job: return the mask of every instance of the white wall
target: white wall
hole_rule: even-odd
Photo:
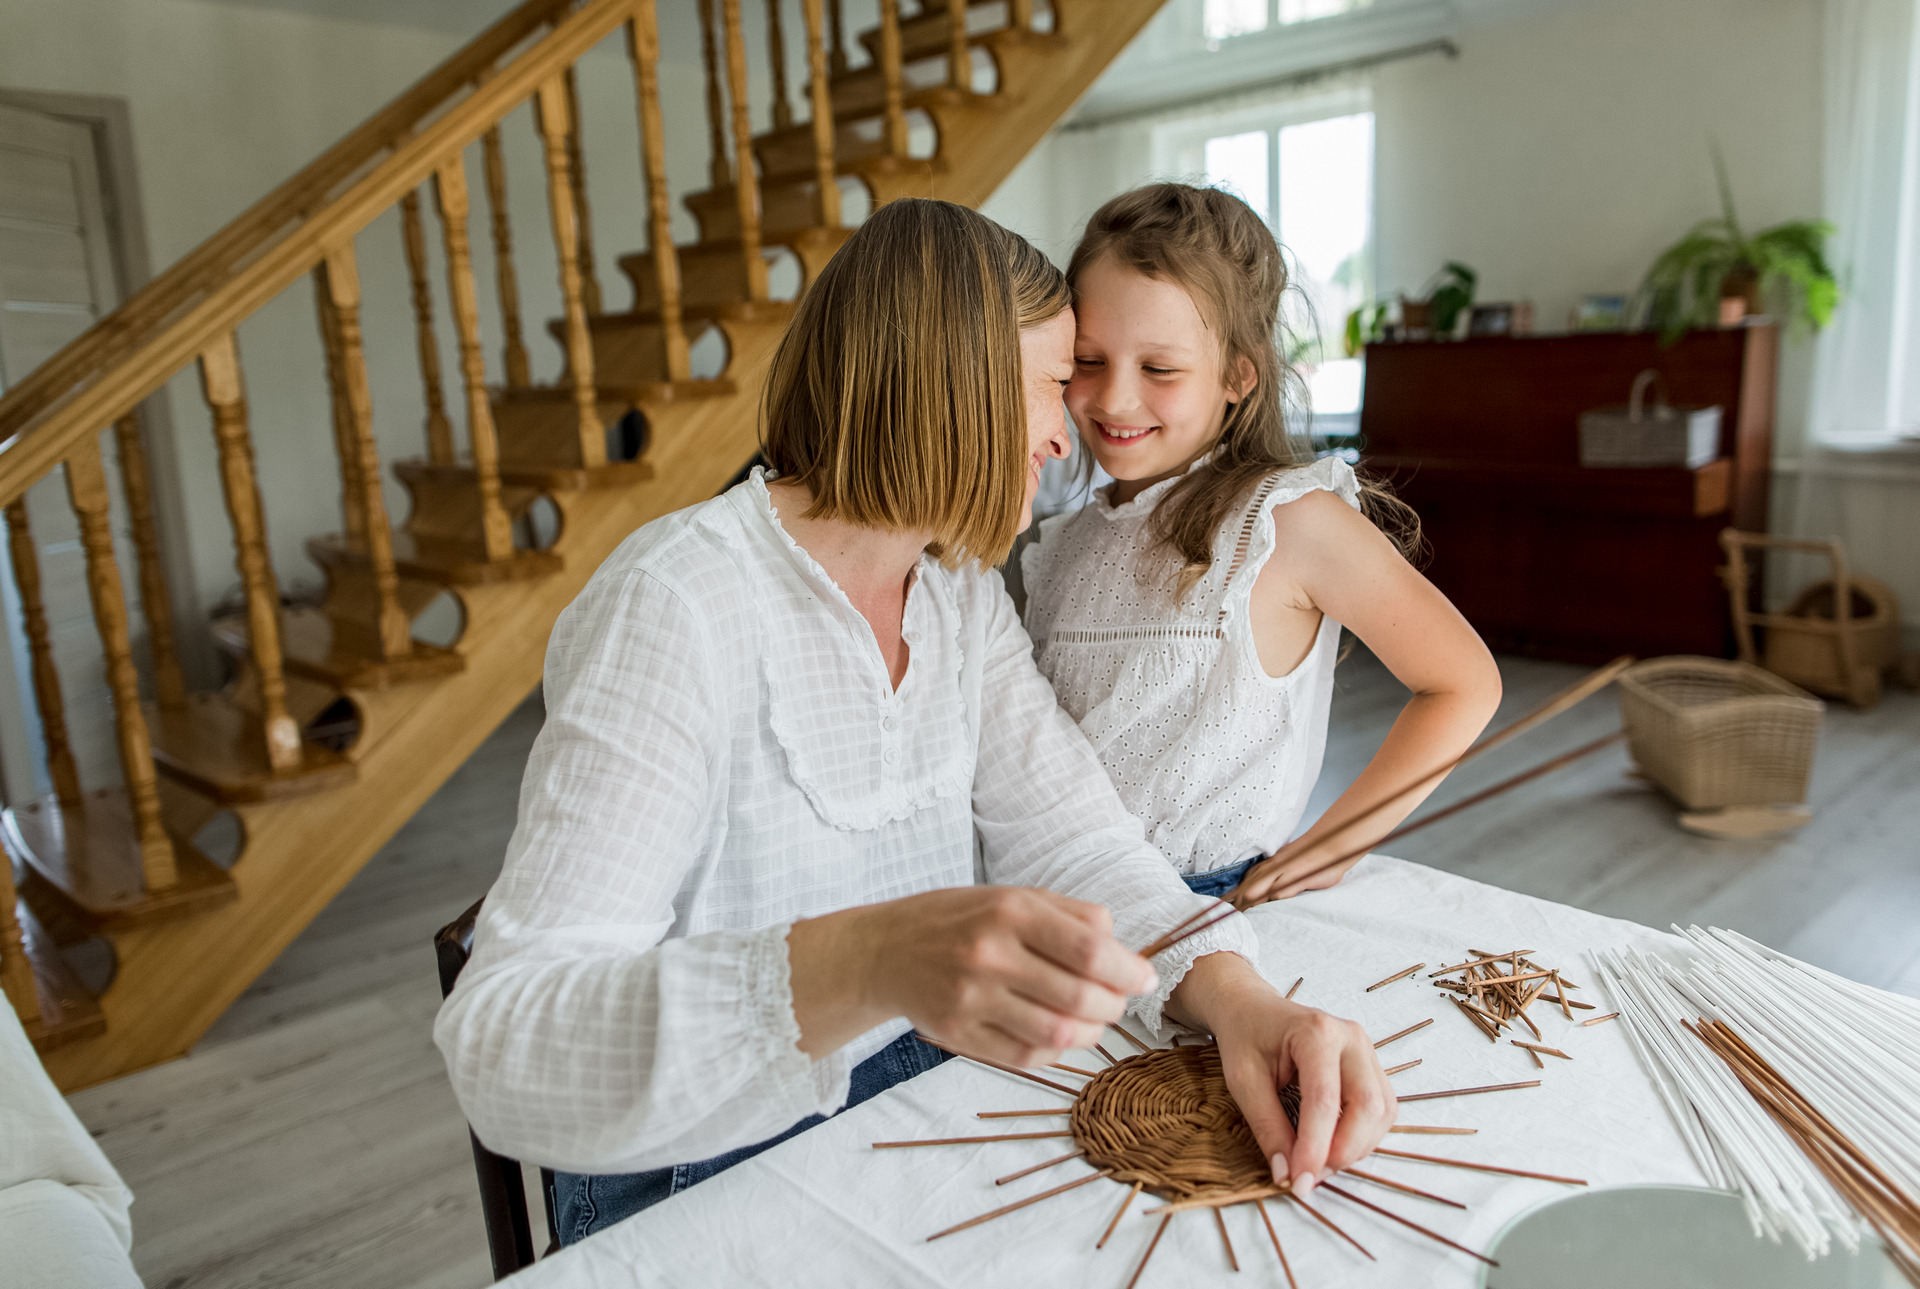
[[[152,263],[163,269],[316,156],[470,38],[492,14],[476,13],[474,31],[460,34],[196,0],[0,0],[0,87],[125,97],[129,104]],[[240,344],[275,566],[283,588],[317,587],[321,576],[303,550],[307,537],[340,529],[338,472],[311,284],[303,279],[240,327]],[[646,244],[634,93],[625,50],[617,37],[589,54],[578,70],[598,271],[608,308],[624,308],[632,296],[613,260]],[[424,454],[424,411],[398,213],[390,210],[357,238],[368,368],[382,462]],[[561,353],[545,328],[561,307],[545,201],[542,163],[529,108],[521,107],[503,125],[525,337],[537,381],[554,379]],[[168,386],[200,600],[209,606],[238,588],[210,426],[193,368]],[[671,46],[661,69],[671,184],[676,196],[706,186],[706,134],[697,49]],[[470,224],[491,380],[503,379],[487,207],[477,144],[466,158],[474,208]],[[422,190],[447,402],[459,437],[464,435],[436,214]],[[405,490],[387,474],[385,500],[396,525],[408,512]],[[694,222],[676,203],[677,235],[690,239]]]

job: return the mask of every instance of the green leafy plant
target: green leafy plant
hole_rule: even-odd
[[[1724,161],[1716,147],[1712,154],[1723,212],[1699,222],[1655,260],[1642,282],[1635,300],[1647,326],[1658,329],[1669,344],[1690,328],[1718,326],[1722,298],[1745,297],[1747,312],[1761,312],[1761,301],[1770,295],[1783,306],[1782,313],[1794,326],[1819,331],[1829,322],[1840,299],[1839,285],[1825,258],[1825,242],[1835,229],[1823,220],[1793,220],[1749,235],[1739,222]]]
[[[1399,297],[1403,324],[1410,329],[1425,330],[1435,336],[1448,336],[1452,334],[1462,313],[1472,305],[1478,277],[1473,269],[1457,261],[1449,261],[1424,284],[1418,298]],[[1347,316],[1343,343],[1348,356],[1357,356],[1366,344],[1382,339],[1395,300],[1380,298],[1361,305]]]

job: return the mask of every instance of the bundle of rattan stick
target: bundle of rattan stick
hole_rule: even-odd
[[[1596,955],[1596,966],[1690,1149],[1712,1183],[1741,1193],[1757,1233],[1790,1237],[1812,1257],[1827,1252],[1834,1237],[1850,1249],[1858,1247],[1860,1218],[1876,1229],[1891,1258],[1914,1285],[1920,1283],[1920,1080],[1920,1003],[1845,980],[1787,957],[1732,932],[1686,930],[1692,954],[1683,964],[1629,950]]]
[[[1543,1044],[1543,1033],[1526,1010],[1537,1001],[1556,1005],[1566,1020],[1573,1020],[1573,1009],[1594,1010],[1593,1004],[1571,1000],[1569,991],[1580,987],[1564,979],[1558,969],[1543,968],[1530,957],[1534,950],[1525,949],[1496,953],[1471,949],[1467,960],[1429,973],[1433,986],[1455,995],[1450,1000],[1463,1016],[1491,1040],[1497,1042],[1505,1030],[1523,1024],[1533,1037],[1532,1042],[1517,1038],[1508,1041],[1527,1052],[1537,1067],[1543,1067],[1542,1054],[1572,1060],[1563,1050]]]

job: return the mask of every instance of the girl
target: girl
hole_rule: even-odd
[[[1161,183],[1116,196],[1093,215],[1069,266],[1078,323],[1068,407],[1093,458],[1116,481],[1081,512],[1048,521],[1024,559],[1029,625],[1041,669],[1089,738],[1128,806],[1194,890],[1251,904],[1336,884],[1354,861],[1321,866],[1386,834],[1439,783],[1436,777],[1378,809],[1368,805],[1464,752],[1496,709],[1502,687],[1493,659],[1467,621],[1410,565],[1387,531],[1418,533],[1410,512],[1335,459],[1312,460],[1285,431],[1280,391],[1289,371],[1276,346],[1285,273],[1276,239],[1242,200],[1216,190]],[[1321,766],[1340,626],[1351,629],[1413,694],[1368,768],[1313,827],[1289,844]]]

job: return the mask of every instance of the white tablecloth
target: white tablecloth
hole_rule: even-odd
[[[1092,1247],[1125,1194],[1117,1183],[1100,1181],[929,1244],[927,1234],[1088,1173],[1078,1159],[998,1188],[992,1179],[1072,1149],[1065,1139],[874,1151],[871,1142],[1045,1129],[1065,1119],[977,1119],[975,1111],[1059,1106],[1065,1097],[969,1062],[952,1061],[513,1277],[518,1288],[661,1285],[1124,1286],[1160,1220],[1141,1215],[1157,1203],[1143,1194],[1103,1251]],[[1539,1088],[1404,1104],[1401,1123],[1477,1127],[1477,1136],[1390,1135],[1387,1147],[1588,1179],[1595,1186],[1647,1183],[1705,1184],[1617,1021],[1589,1028],[1569,1024],[1546,1005],[1532,1009],[1547,1042],[1574,1057],[1537,1071],[1523,1050],[1485,1038],[1420,975],[1366,994],[1366,985],[1422,960],[1434,967],[1461,961],[1469,948],[1497,952],[1523,947],[1586,987],[1573,995],[1608,1011],[1583,954],[1601,946],[1673,944],[1671,936],[1399,861],[1376,857],[1361,863],[1339,887],[1254,911],[1270,978],[1282,988],[1305,976],[1297,999],[1358,1020],[1378,1039],[1428,1016],[1436,1023],[1381,1050],[1383,1065],[1423,1060],[1393,1080],[1400,1094],[1542,1078]],[[1289,1205],[1268,1207],[1302,1286],[1474,1286],[1479,1264],[1327,1194],[1316,1204],[1378,1257],[1370,1263]],[[1468,1204],[1465,1213],[1346,1178],[1343,1187],[1479,1250],[1516,1214],[1571,1192],[1566,1186],[1378,1157],[1367,1168]],[[1207,1212],[1176,1214],[1141,1281],[1141,1289],[1218,1283],[1227,1266],[1218,1231]],[[1245,1286],[1286,1283],[1256,1213],[1244,1206],[1226,1211]]]

